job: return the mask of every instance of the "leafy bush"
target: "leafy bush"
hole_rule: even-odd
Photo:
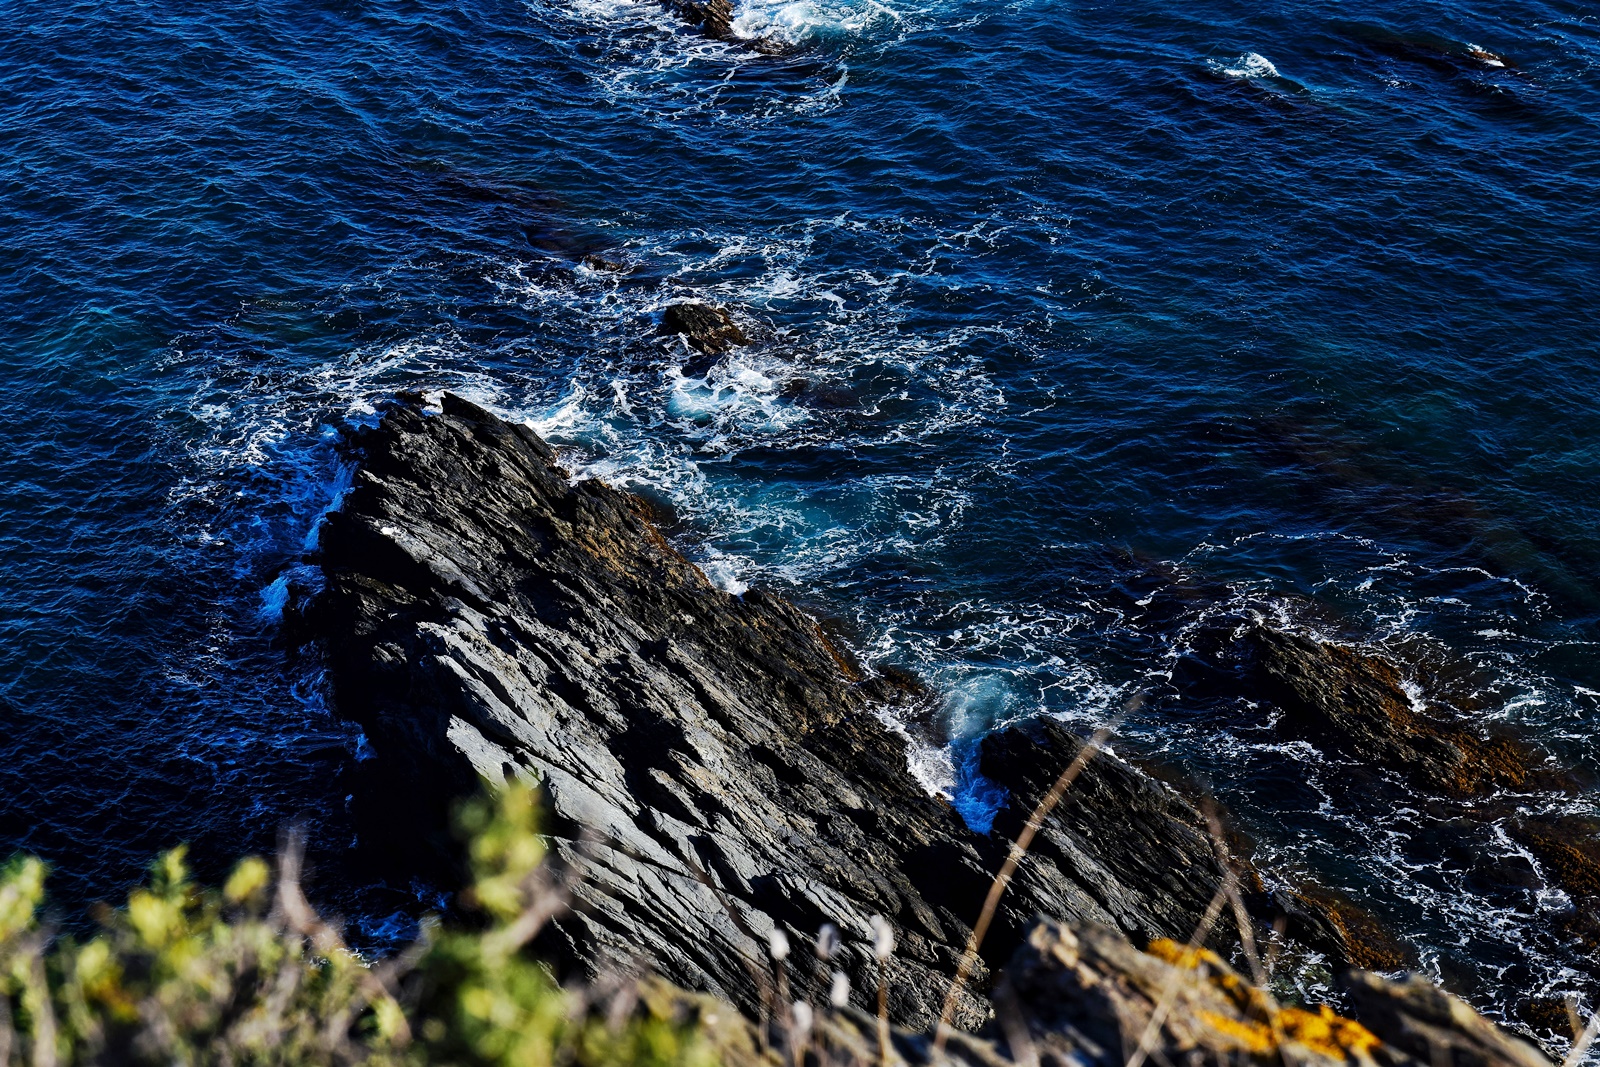
[[[100,915],[102,932],[83,943],[50,937],[39,922],[47,869],[37,858],[21,857],[0,868],[0,1067],[70,1064],[434,1064],[707,1067],[719,1058],[699,1029],[636,1010],[607,1022],[592,990],[562,988],[524,948],[562,904],[536,830],[537,798],[514,785],[494,799],[470,805],[463,814],[474,878],[466,900],[484,914],[482,929],[444,929],[430,922],[410,949],[373,967],[356,956],[300,892],[298,846],[285,847],[276,871],[254,856],[239,863],[220,891],[201,889],[190,878],[181,846],[156,859],[147,886],[132,891],[125,908]]]

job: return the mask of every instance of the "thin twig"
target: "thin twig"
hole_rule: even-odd
[[[1222,880],[1186,945],[1186,955],[1194,953],[1203,942],[1219,915],[1225,900],[1234,902],[1242,940],[1246,937],[1245,931],[1248,924],[1238,893],[1233,867],[1226,861],[1226,852],[1214,812],[1207,810],[1208,825],[1217,854]],[[1149,1018],[1134,1052],[1127,1061],[1126,1067],[1142,1067],[1176,999],[1183,975],[1182,967],[1175,964],[1162,993]],[[1247,943],[1247,954],[1257,966],[1252,936]],[[1275,1040],[1280,1036],[1273,1019],[1273,1032]]]
[[[880,1067],[888,1067],[890,1052],[890,1035],[888,1015],[887,957],[880,955],[878,959],[879,965],[877,1032]]]
[[[1273,924],[1273,939],[1269,945],[1264,965],[1269,981],[1275,972],[1276,964],[1281,953],[1288,925],[1288,916],[1279,913]]]
[[[1003,975],[992,990],[992,998],[996,1011],[996,1017],[1006,1041],[1012,1062],[1018,1067],[1039,1067],[1040,1062],[1037,1049],[1016,992],[1007,976]]]
[[[279,871],[276,909],[290,931],[307,939],[318,952],[330,958],[336,953],[352,956],[338,932],[320,917],[304,895],[300,883],[303,855],[303,837],[299,827],[293,827],[285,835],[279,858]],[[409,1024],[391,992],[377,974],[365,967],[358,967],[357,980],[362,996],[367,1003],[387,1001],[394,1005],[397,1029],[392,1038],[394,1045],[405,1046],[412,1040]]]
[[[1235,877],[1225,877],[1224,885],[1246,959],[1256,986],[1265,989],[1268,976],[1259,956],[1254,935],[1254,925],[1247,913]],[[1220,821],[1213,807],[1207,802],[1204,813],[1219,869],[1231,871],[1228,852],[1223,837]]]
[[[1105,727],[1097,731],[1081,749],[1038,804],[1010,849],[1006,860],[992,882],[977,922],[973,929],[942,1007],[937,1024],[933,1049],[935,1057],[942,1054],[949,1035],[950,1023],[962,989],[970,973],[998,906],[999,901],[1042,825],[1090,760],[1101,751],[1113,728]]]
[[[740,931],[753,942],[760,944],[760,938],[700,863],[685,850],[678,852],[694,880],[710,891],[718,903]],[[758,1034],[760,1047],[764,1055],[769,1049],[768,1027],[772,1014],[773,989],[765,967],[753,961],[735,946],[734,953],[755,981],[760,995],[762,1017]],[[644,858],[619,843],[612,843],[617,850],[636,858]]]
[[[1581,1035],[1576,1039],[1572,1048],[1562,1062],[1561,1067],[1576,1067],[1582,1061],[1600,1029],[1600,1010],[1597,1010],[1590,1018]]]
[[[55,1067],[58,1061],[57,1038],[57,1024],[45,969],[42,944],[33,949],[29,975],[29,980],[34,992],[33,1002],[26,1005],[33,1017],[33,1033],[34,1041],[32,1056],[33,1067]]]
[[[9,997],[0,995],[0,1067],[11,1067],[11,1051],[14,1043],[15,1033],[12,1023]]]

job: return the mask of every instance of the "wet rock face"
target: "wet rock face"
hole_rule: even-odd
[[[1511,739],[1482,739],[1460,725],[1430,718],[1416,711],[1403,688],[1400,671],[1386,659],[1345,646],[1319,642],[1307,636],[1258,627],[1247,636],[1264,693],[1284,711],[1286,729],[1374,766],[1401,770],[1419,784],[1448,796],[1471,796],[1496,787],[1519,788],[1526,783],[1536,760],[1526,747]]]
[[[662,0],[663,6],[686,23],[712,39],[723,40],[732,39],[733,0]]]
[[[1141,943],[1160,937],[1189,936],[1193,927],[1174,933],[1186,917],[1204,914],[1217,887],[1216,847],[1203,817],[1179,793],[1119,760],[1103,757],[1089,762],[1037,837],[1017,877],[1035,897],[1071,902],[1070,914],[1122,931]],[[1007,784],[1010,796],[993,824],[997,835],[1012,841],[1083,743],[1055,722],[1047,721],[991,735],[982,742],[979,768],[986,778]],[[1287,894],[1269,895],[1252,867],[1234,859],[1239,888],[1258,914],[1283,916],[1292,935],[1336,959],[1349,960],[1354,950],[1328,907],[1306,898]],[[1207,943],[1225,951],[1238,940],[1232,920],[1214,925]],[[1014,929],[1014,940],[1020,941],[1024,930]]]
[[[663,314],[660,330],[661,334],[684,336],[691,346],[703,355],[714,356],[726,353],[730,348],[747,344],[747,339],[725,308],[699,303],[680,303],[668,307]]]
[[[890,1009],[897,1020],[919,1027],[935,1016],[1007,841],[969,832],[946,801],[927,795],[907,770],[904,743],[874,709],[914,698],[910,687],[858,676],[811,618],[782,599],[753,591],[737,598],[715,587],[655,531],[640,500],[595,481],[571,482],[542,439],[450,395],[440,415],[400,402],[352,443],[360,462],[352,489],[320,535],[326,588],[308,616],[322,636],[337,710],[363,724],[373,752],[359,798],[364,842],[405,874],[449,853],[446,813],[451,799],[514,776],[543,785],[559,855],[582,869],[575,910],[559,923],[550,952],[581,969],[642,961],[682,985],[720,994],[754,1010],[770,930],[784,928],[797,945],[791,980],[821,1003],[826,975],[804,949],[822,921],[838,922],[847,938],[839,960],[859,992],[876,989],[876,968],[866,940],[874,913],[897,927]],[[1139,936],[1187,937],[1223,875],[1197,811],[1108,755],[1096,760],[1004,901],[985,955],[1003,961],[1037,912],[1105,923]],[[1078,740],[1058,730],[995,739],[984,768],[1024,803],[1077,752]],[[959,1019],[976,1024],[988,1008],[969,995]]]

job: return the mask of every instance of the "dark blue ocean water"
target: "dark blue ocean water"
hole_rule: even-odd
[[[672,536],[728,588],[761,582],[844,621],[863,657],[916,668],[944,694],[937,715],[909,725],[924,778],[968,801],[960,744],[995,722],[1044,711],[1084,728],[1123,714],[1126,744],[1187,766],[1228,801],[1268,868],[1342,888],[1407,936],[1426,969],[1496,1013],[1532,995],[1587,995],[1584,959],[1552,920],[1571,904],[1533,871],[1521,886],[1473,877],[1475,857],[1515,854],[1503,833],[1439,847],[1403,789],[1351,796],[1339,765],[1239,714],[1220,721],[1168,684],[1198,632],[1256,612],[1329,635],[1375,642],[1469,680],[1483,719],[1515,727],[1587,773],[1600,772],[1600,357],[1600,17],[1574,0],[1076,2],[1072,0],[743,0],[739,32],[792,45],[779,57],[693,37],[644,1],[338,0],[14,3],[0,38],[0,425],[0,722],[0,846],[48,856],[64,911],[121,893],[156,849],[188,839],[208,875],[300,818],[313,830],[322,898],[377,936],[415,908],[420,886],[372,887],[341,864],[354,737],[324,706],[317,677],[274,645],[276,610],[341,482],[337,432],[397,387],[451,388],[533,424],[570,450],[572,466],[650,491],[677,512]],[[729,304],[757,342],[699,378],[653,326],[663,305],[689,296]],[[1528,810],[1593,812],[1593,795],[1524,797]],[[630,264],[623,277],[577,266],[590,253]],[[815,382],[809,407],[781,395],[795,377]]]

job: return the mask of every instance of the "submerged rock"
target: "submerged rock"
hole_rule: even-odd
[[[446,394],[441,415],[427,415],[415,400],[396,404],[352,442],[360,460],[351,490],[320,533],[325,588],[310,615],[321,634],[338,711],[362,724],[373,754],[358,801],[364,838],[409,871],[449,851],[446,812],[451,799],[514,776],[543,785],[557,852],[581,871],[574,911],[559,922],[549,952],[586,971],[644,962],[677,983],[727,997],[754,1011],[770,932],[780,928],[802,944],[827,920],[847,935],[838,960],[860,991],[876,988],[870,918],[885,915],[897,930],[890,1008],[895,1020],[919,1027],[935,1017],[1007,840],[970,832],[947,802],[926,793],[907,768],[905,743],[876,710],[919,697],[892,679],[862,677],[809,616],[775,595],[724,593],[661,538],[641,501],[596,481],[572,482],[538,435]],[[1189,936],[1224,873],[1198,811],[1108,754],[1093,761],[1003,901],[985,957],[1004,961],[1036,913],[1102,922],[1137,937]],[[1023,805],[1075,755],[1081,742],[1056,728],[1035,735],[1009,734],[986,746],[986,772]],[[819,1001],[825,971],[797,952],[792,981]],[[987,1005],[967,995],[957,1017],[966,1026],[982,1021]],[[1244,884],[1255,884],[1247,864],[1233,860]],[[988,968],[981,961],[973,985],[986,987]]]
[[[591,253],[583,256],[580,262],[584,266],[597,273],[628,273],[630,269],[626,263],[608,259],[600,255]]]
[[[854,392],[842,386],[814,383],[804,378],[793,378],[786,383],[781,393],[785,398],[803,406],[818,409],[847,409],[857,407],[859,402]]]
[[[1508,738],[1482,739],[1462,725],[1426,715],[1414,708],[1398,668],[1386,658],[1354,648],[1259,626],[1248,635],[1262,689],[1285,713],[1284,729],[1375,766],[1396,769],[1422,785],[1450,796],[1472,796],[1496,787],[1521,787],[1527,782],[1537,761],[1527,746]]]

